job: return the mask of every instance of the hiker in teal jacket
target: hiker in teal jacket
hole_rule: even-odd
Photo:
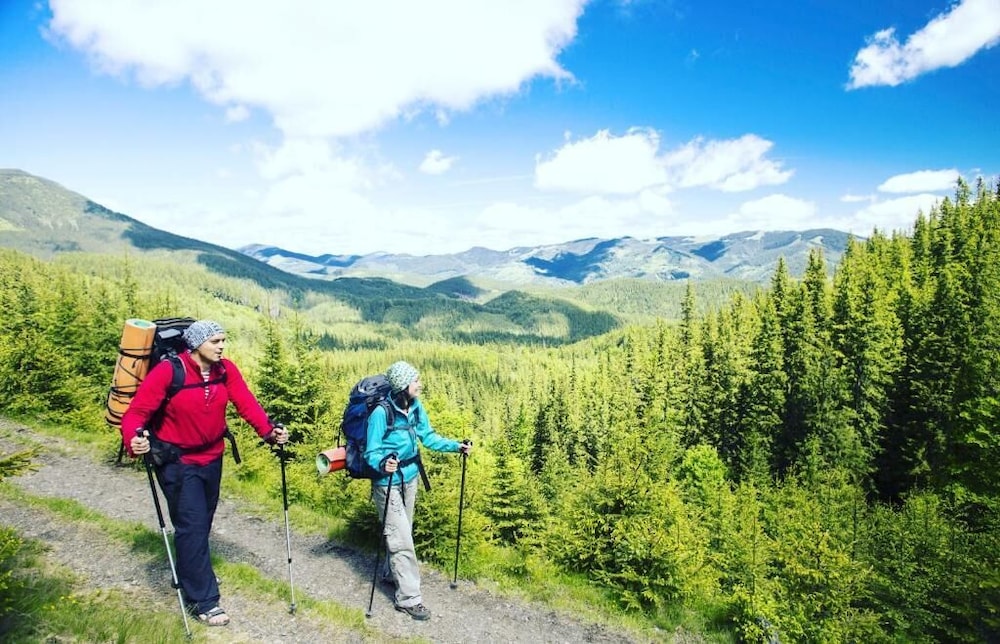
[[[382,574],[383,581],[395,585],[395,608],[419,620],[429,619],[431,613],[423,604],[420,588],[421,578],[412,536],[412,524],[420,472],[418,440],[429,449],[443,452],[470,453],[471,445],[442,437],[435,432],[419,399],[422,387],[418,371],[408,363],[400,361],[391,365],[386,373],[391,389],[390,399],[392,422],[387,429],[387,410],[385,406],[377,407],[369,416],[367,428],[367,448],[364,456],[370,466],[384,474],[382,478],[372,481],[372,498],[380,517],[386,516],[384,527],[387,555]],[[386,513],[386,492],[391,479],[388,513]]]

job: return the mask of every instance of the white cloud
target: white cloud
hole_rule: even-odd
[[[791,230],[814,227],[817,208],[816,203],[787,196],[779,193],[743,203],[736,214],[730,216],[727,223],[731,230]]]
[[[190,86],[201,98],[219,107],[220,120],[240,123],[256,112],[268,115],[281,136],[277,142],[236,144],[234,152],[249,156],[262,179],[237,207],[218,197],[186,204],[144,205],[133,210],[176,223],[180,211],[191,214],[181,219],[212,225],[214,232],[198,234],[231,246],[254,242],[279,244],[305,252],[367,252],[416,246],[419,253],[442,246],[441,232],[454,228],[453,213],[391,206],[407,198],[389,190],[401,179],[398,169],[384,162],[373,135],[421,117],[445,127],[456,113],[524,92],[535,79],[576,82],[556,59],[577,35],[577,23],[588,0],[513,0],[501,4],[485,0],[438,0],[428,3],[382,0],[359,3],[299,0],[293,5],[255,0],[174,0],[167,2],[120,0],[50,0],[49,39],[66,43],[88,56],[94,69],[146,87]],[[353,224],[357,219],[389,221],[405,233],[388,242]],[[432,152],[420,166],[424,173],[442,173],[455,164],[457,157]],[[221,224],[227,216],[240,224]]]
[[[675,211],[670,201],[656,191],[646,190],[634,197],[625,198],[602,196],[591,196],[564,205],[552,207],[537,207],[508,202],[493,204],[483,209],[469,225],[452,232],[459,237],[471,239],[466,246],[479,245],[505,250],[512,245],[537,245],[566,242],[573,239],[594,237],[609,238],[628,236],[647,238],[662,235],[670,224]],[[489,240],[495,240],[495,245],[490,247]]]
[[[851,227],[853,231],[863,235],[869,234],[873,228],[877,228],[884,232],[908,230],[912,228],[918,212],[929,213],[932,207],[941,202],[942,198],[938,195],[926,193],[907,196],[874,203],[854,214],[854,223]]]
[[[636,201],[640,209],[645,212],[661,217],[665,217],[674,214],[674,207],[672,202],[662,194],[654,190],[644,190],[638,196]]]
[[[953,189],[961,175],[956,169],[947,169],[945,170],[926,170],[893,176],[877,187],[880,192],[893,193],[910,193],[940,191]]]
[[[878,197],[875,195],[862,195],[846,194],[840,197],[840,201],[846,203],[874,202]]]
[[[666,154],[658,154],[660,138],[655,130],[635,128],[618,138],[604,129],[591,138],[567,143],[547,159],[536,161],[535,187],[545,190],[562,190],[588,194],[629,195],[654,187],[661,191],[676,188],[707,187],[725,192],[748,191],[761,186],[785,183],[794,171],[783,170],[780,163],[764,158],[774,144],[750,133],[737,139],[707,141],[700,137]]]
[[[393,182],[395,170],[370,166],[343,156],[343,151],[324,139],[294,138],[275,148],[259,144],[252,148],[260,175],[273,182],[254,206],[267,223],[256,223],[239,231],[244,238],[252,231],[262,235],[268,226],[281,229],[277,235],[247,239],[240,244],[262,240],[277,245],[278,236],[298,241],[284,247],[305,252],[373,252],[381,249],[396,252],[458,252],[477,245],[502,250],[513,246],[563,242],[573,238],[631,236],[643,239],[693,229],[720,234],[736,228],[812,227],[813,204],[778,194],[745,204],[735,216],[710,221],[701,216],[687,222],[669,197],[677,181],[692,189],[718,189],[742,177],[757,177],[747,182],[756,186],[791,174],[765,158],[772,144],[752,135],[725,141],[695,140],[666,155],[658,155],[659,135],[649,129],[635,129],[618,138],[603,130],[589,139],[569,141],[546,160],[536,162],[535,186],[585,195],[576,201],[565,202],[559,197],[547,195],[545,205],[507,200],[495,203],[455,202],[432,208],[405,206],[389,210],[379,207],[377,186]],[[373,236],[350,222],[377,218],[392,222],[393,238]],[[424,171],[451,158],[439,151],[430,152],[422,165]],[[511,181],[519,178],[506,176],[496,180]],[[697,198],[703,208],[706,196]]]
[[[228,122],[242,122],[249,118],[251,111],[243,105],[235,105],[226,109],[225,116],[225,120]]]
[[[336,156],[332,145],[325,139],[293,139],[285,141],[280,147],[272,148],[258,143],[254,148],[255,158],[259,174],[265,179],[275,181],[297,176],[308,176],[317,177],[326,182],[346,189],[363,190],[371,187],[373,183],[372,171],[363,167],[357,159],[348,159]]]
[[[635,129],[620,137],[613,136],[606,130],[601,131],[591,138],[568,143],[559,149],[548,159],[536,160],[535,177],[535,186],[542,190],[561,190],[591,194],[634,194],[648,187],[667,183],[667,174],[657,157],[659,138],[654,131]]]
[[[533,78],[572,79],[555,58],[574,37],[586,0],[511,0],[502,4],[485,0],[440,0],[432,3],[380,0],[354,3],[302,0],[291,6],[275,2],[176,0],[154,3],[123,0],[49,0],[53,17],[49,27],[51,34],[86,52],[101,71],[130,76],[148,87],[188,82],[209,101],[224,107],[260,108],[272,114],[276,125],[288,136],[343,136],[372,130],[402,115],[427,111],[441,119],[448,111],[465,110],[487,98],[514,94]]]
[[[327,179],[328,177],[318,173],[292,176],[281,179],[270,186],[259,207],[260,212],[271,221],[271,229],[279,229],[286,237],[292,228],[298,228],[293,236],[301,241],[313,236],[329,236],[338,229],[333,223],[340,221],[346,225],[350,221],[371,221],[379,219],[379,212],[370,202],[358,193]],[[274,227],[273,219],[281,219],[281,225]],[[323,203],[330,204],[325,210],[316,206]]]
[[[851,69],[848,89],[881,85],[896,86],[929,71],[945,67],[954,67],[964,62],[983,49],[993,47],[1000,39],[1000,3],[996,0],[961,0],[947,12],[939,15],[901,44],[896,36],[894,28],[883,29],[870,37],[867,46],[858,51]]]
[[[440,150],[434,150],[429,151],[419,166],[419,170],[426,174],[435,175],[439,175],[444,173],[451,169],[451,168],[458,158],[454,156],[445,156]]]
[[[467,248],[474,246],[503,250],[513,246],[552,243],[553,239],[547,238],[559,225],[549,210],[505,201],[491,204],[485,208],[470,222],[471,226],[464,226],[451,232],[457,239],[468,239],[468,243],[458,244]]]
[[[707,141],[699,137],[666,156],[663,161],[672,174],[672,182],[682,188],[705,186],[725,192],[747,191],[762,186],[786,183],[794,172],[790,170],[783,170],[781,163],[763,158],[774,144],[751,133],[736,139]]]

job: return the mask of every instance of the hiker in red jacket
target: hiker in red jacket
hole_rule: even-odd
[[[219,496],[225,438],[231,438],[226,423],[226,409],[229,401],[265,442],[283,444],[288,440],[288,431],[279,424],[274,424],[251,392],[236,365],[223,357],[226,338],[223,328],[216,322],[201,319],[184,330],[183,339],[190,350],[178,356],[184,371],[183,386],[168,400],[161,413],[162,422],[150,422],[168,395],[174,368],[170,360],[164,360],[155,366],[142,382],[122,419],[121,431],[130,456],[136,457],[153,451],[157,479],[166,499],[175,534],[177,574],[189,609],[199,620],[211,626],[225,626],[230,618],[219,605],[220,593],[210,559],[209,536]],[[151,438],[144,429],[154,430]]]

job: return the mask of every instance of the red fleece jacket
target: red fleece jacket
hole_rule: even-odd
[[[219,457],[225,451],[226,405],[231,401],[242,418],[250,424],[263,439],[273,431],[267,414],[249,389],[242,375],[234,363],[225,358],[212,365],[209,381],[216,381],[225,371],[225,382],[206,385],[199,367],[187,351],[180,356],[185,372],[184,385],[198,385],[179,390],[166,406],[162,423],[156,433],[157,438],[183,448],[196,447],[211,443],[204,451],[182,455],[181,462],[204,466]],[[157,410],[165,396],[172,379],[172,365],[165,359],[153,368],[142,382],[122,419],[121,430],[124,443],[132,457],[130,441]]]

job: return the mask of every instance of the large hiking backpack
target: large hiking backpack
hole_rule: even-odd
[[[379,406],[385,408],[387,432],[391,430],[394,418],[393,410],[388,398],[392,388],[384,374],[376,374],[362,378],[352,388],[343,415],[337,444],[344,446],[346,460],[344,468],[352,478],[364,478],[371,479],[380,478],[382,474],[368,465],[364,458],[367,442],[367,421],[372,412]]]
[[[150,370],[163,360],[177,357],[186,347],[183,340],[183,333],[195,320],[191,318],[162,318],[151,322],[139,319],[131,319],[126,322],[113,377],[106,404],[106,420],[111,426],[120,427],[122,418],[143,379]],[[175,369],[171,387],[171,396],[183,383],[183,369]]]
[[[372,468],[363,457],[367,447],[367,425],[369,417],[377,407],[384,407],[386,414],[386,430],[383,440],[394,429],[395,411],[389,399],[391,388],[385,374],[375,374],[363,378],[352,387],[344,410],[337,441],[338,446],[317,454],[316,465],[318,472],[322,474],[343,469],[353,478],[372,479],[382,478],[383,473]],[[400,467],[416,462],[425,489],[430,490],[430,483],[418,450],[416,457],[400,460]]]
[[[129,334],[127,328],[120,347],[118,361],[106,405],[106,420],[111,425],[120,427],[122,418],[143,379],[160,362],[167,360],[172,364],[172,379],[164,398],[147,424],[147,429],[154,433],[171,398],[184,387],[185,371],[179,355],[188,348],[183,339],[183,333],[196,319],[188,317],[157,318],[151,322],[130,319],[127,323],[148,331],[149,326],[153,326],[151,342],[147,337],[148,346],[136,347],[124,338]],[[118,462],[124,457],[124,443],[119,447]],[[222,376],[208,384],[225,382],[226,375],[224,371]],[[239,462],[238,452],[233,441],[233,456]],[[190,386],[204,386],[205,382]]]

